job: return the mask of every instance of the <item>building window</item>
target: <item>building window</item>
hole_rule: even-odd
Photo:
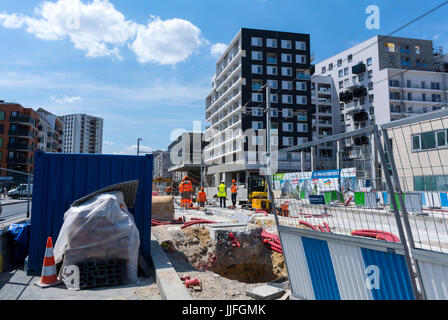
[[[342,59],[338,59],[337,62],[338,67],[342,66]]]
[[[281,40],[281,48],[287,49],[291,49],[292,47],[292,41],[290,40]]]
[[[261,51],[252,51],[251,56],[253,61],[254,60],[263,60],[263,56]]]
[[[278,74],[278,70],[276,66],[267,66],[267,74],[270,75],[276,75]]]
[[[5,111],[0,111],[0,120],[5,120]]]
[[[282,53],[281,56],[281,61],[284,62],[288,63],[292,63],[292,55],[290,54]]]
[[[263,122],[261,121],[252,121],[252,129],[256,130],[260,130],[263,129]]]
[[[417,191],[448,191],[448,175],[436,175],[432,176],[414,176],[414,190]]]
[[[307,103],[307,96],[299,95],[297,95],[296,98],[296,102],[297,104],[306,105]]]
[[[366,62],[367,62],[367,66],[371,66],[372,64],[372,58],[370,58],[372,57],[368,58]]]
[[[275,53],[267,53],[267,63],[272,64],[277,64],[277,54]]]
[[[263,100],[263,95],[260,93],[252,93],[252,101],[257,102],[262,102]]]
[[[333,70],[333,63],[330,63],[328,67],[328,70],[331,71]]]
[[[255,74],[261,74],[263,73],[263,69],[261,65],[252,65],[252,73]]]
[[[348,75],[349,73],[349,68],[347,67],[345,68],[344,69],[344,75]]]
[[[307,89],[307,83],[302,81],[297,81],[296,84],[296,90],[299,91],[306,91]]]
[[[296,79],[301,80],[306,79],[304,80],[308,79],[309,80],[310,78],[309,71],[307,71],[300,69],[296,69]]]
[[[292,81],[282,81],[282,89],[287,90],[292,90]]]
[[[338,71],[338,75],[339,77],[343,77],[343,70],[342,69]]]
[[[295,56],[296,60],[296,63],[302,64],[306,64],[307,63],[306,59],[306,55],[297,55]],[[322,67],[322,73],[325,73],[325,67]]]
[[[271,117],[278,117],[278,108],[271,108]]]
[[[283,131],[290,132],[294,131],[293,130],[293,123],[285,122],[283,124],[282,122],[282,127]]]
[[[262,86],[262,80],[257,79],[253,79],[252,82],[252,90],[261,90]]]
[[[292,95],[282,95],[282,103],[288,104],[292,104],[293,103],[292,99]]]
[[[271,94],[270,97],[271,98],[270,101],[272,103],[278,103],[278,95],[276,94]]]
[[[440,83],[438,82],[431,82],[431,89],[434,90],[440,90]],[[2,120],[1,118],[0,120]]]
[[[385,51],[390,52],[396,52],[395,44],[393,43],[386,43],[384,44],[385,50]]]
[[[252,136],[252,145],[263,145],[263,137],[261,136]]]
[[[277,80],[273,80],[269,79],[271,80],[267,80],[267,82],[272,89],[278,89],[278,82]]]
[[[266,39],[266,46],[269,47],[273,48],[277,48],[277,40],[275,39],[268,39],[270,38]]]
[[[291,109],[286,108],[282,109],[282,117],[285,118],[292,118],[293,116],[293,110]]]
[[[349,80],[348,78],[344,80],[344,84],[345,86],[349,86],[350,81]]]
[[[298,111],[298,113],[297,120],[300,121],[307,121],[307,112],[305,111]]]
[[[339,81],[339,87],[340,89],[344,87],[344,82],[343,81]]]
[[[352,54],[351,54],[349,55],[348,55],[347,59],[349,63],[352,62],[353,58]]]
[[[326,68],[324,65],[321,70],[322,75],[323,74],[326,73]]]
[[[292,76],[292,68],[288,67],[282,67],[282,76]]]
[[[373,102],[374,100],[374,96],[375,95],[371,94],[369,96],[369,102]]]
[[[261,108],[256,107],[252,107],[252,116],[256,116],[259,117],[263,116],[263,109]]]
[[[254,46],[262,46],[262,38],[256,37],[251,37],[251,45]]]
[[[307,132],[308,132],[308,125],[305,123],[298,123],[297,126],[297,131],[302,133]]]
[[[292,146],[293,144],[293,137],[283,137],[282,141],[284,146]]]
[[[295,46],[296,50],[306,50],[306,42],[304,41],[295,41]]]
[[[373,70],[368,70],[368,77],[369,79],[372,78],[373,74]]]

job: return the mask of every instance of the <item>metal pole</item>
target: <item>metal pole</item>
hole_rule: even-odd
[[[27,212],[26,217],[29,218],[30,216],[30,195],[31,191],[30,186],[30,176],[32,175],[28,174],[27,180],[28,184],[27,197]]]
[[[138,138],[137,145],[137,154],[138,156],[140,152],[139,151],[140,146],[140,142],[142,139],[143,138]]]
[[[398,204],[395,200],[395,192],[392,183],[390,174],[386,164],[387,163],[380,137],[379,136],[378,128],[375,124],[374,129],[374,136],[376,141],[381,162],[383,171],[385,176],[386,183],[391,195],[391,201],[398,230],[400,239],[403,246],[406,263],[409,274],[414,295],[417,300],[421,300],[422,298],[420,293],[417,288],[417,285],[412,266],[412,263],[409,249],[403,228],[398,208]]]
[[[266,142],[267,152],[266,175],[270,175],[271,174],[270,161],[271,152],[270,147],[270,128],[271,124],[270,109],[270,88],[269,83],[266,83]]]
[[[399,195],[398,200],[400,204],[401,211],[407,236],[411,250],[415,249],[415,244],[413,236],[411,227],[409,221],[402,190],[397,171],[394,158],[393,156],[393,152],[388,133],[386,129],[382,129],[382,132],[385,146],[388,151],[389,161],[392,170],[393,182],[395,185],[396,190]],[[425,293],[423,284],[421,279],[420,271],[417,263],[415,263],[417,278],[418,279],[423,297],[425,297]]]

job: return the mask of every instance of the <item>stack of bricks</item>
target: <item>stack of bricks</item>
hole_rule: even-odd
[[[126,284],[126,274],[127,270],[126,265],[126,260],[118,259],[98,260],[87,260],[81,263],[77,264],[80,274],[80,289],[92,288],[106,286],[114,286]]]

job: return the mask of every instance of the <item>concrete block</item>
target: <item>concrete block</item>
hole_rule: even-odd
[[[156,239],[152,233],[151,236],[151,256],[155,271],[156,281],[160,294],[163,300],[190,300],[192,299],[169,260],[166,256],[163,250]]]
[[[284,295],[285,291],[284,289],[268,285],[264,285],[262,286],[256,287],[250,290],[246,291],[246,295],[253,298],[257,300],[273,300],[281,297]]]

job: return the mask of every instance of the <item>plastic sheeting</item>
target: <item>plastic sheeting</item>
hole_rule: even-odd
[[[56,263],[62,262],[59,277],[64,267],[64,266],[77,264],[89,259],[125,259],[127,262],[127,276],[129,282],[137,282],[138,260],[138,251],[140,243],[139,232],[132,216],[128,210],[121,191],[114,191],[100,194],[81,204],[70,208],[64,215],[64,221],[54,248],[54,254]]]

